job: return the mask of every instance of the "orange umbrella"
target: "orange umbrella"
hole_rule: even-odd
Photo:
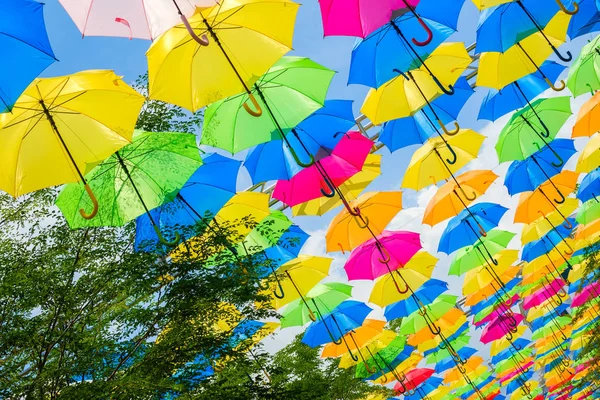
[[[598,232],[600,232],[600,219],[598,219],[586,225],[580,225],[576,228],[574,238],[576,240],[588,239],[594,237],[598,236]]]
[[[562,224],[569,229],[572,228],[572,223],[564,218],[576,211],[579,206],[579,201],[574,198],[567,198],[564,203],[560,204],[555,211],[546,214],[542,212],[538,212],[538,218],[524,227],[523,228],[521,236],[521,243],[524,245],[534,240],[538,240],[552,230]]]
[[[435,322],[445,336],[450,336],[456,332],[466,321],[466,316],[463,311],[462,311],[457,308],[453,308],[441,318]],[[418,350],[422,352],[438,347],[441,342],[439,335],[435,335],[427,327],[409,336],[407,343],[408,344],[414,347],[418,347]]]
[[[485,193],[488,188],[498,177],[495,173],[489,170],[473,170],[456,177],[456,182],[452,180],[447,182],[440,187],[429,203],[425,211],[423,222],[431,226],[457,215],[467,206],[472,203],[475,199]]]
[[[378,335],[381,334],[386,323],[385,321],[370,319],[366,319],[362,326],[347,334],[348,338],[347,342],[351,350],[355,350],[362,347],[371,340]],[[339,357],[348,352],[348,348],[341,343],[339,345],[333,342],[332,342],[325,345],[320,358],[333,357]]]
[[[480,376],[479,372],[484,372],[487,370],[487,366],[483,365],[483,369],[479,369],[485,361],[484,359],[478,356],[471,356],[462,367],[470,378],[474,379],[473,375],[475,372],[475,379],[479,374]],[[463,374],[456,366],[448,371],[444,377],[444,383],[447,384],[457,381],[462,378]]]
[[[573,126],[572,135],[573,138],[580,137],[588,137],[599,131],[600,131],[600,92],[597,93],[585,103],[581,107],[579,111],[575,125]]]
[[[516,210],[514,221],[516,223],[530,223],[540,217],[539,212],[547,214],[558,209],[553,199],[561,200],[562,195],[567,196],[576,189],[579,173],[567,170],[563,170],[561,173],[553,177],[551,181],[547,181],[540,185],[535,191],[522,193],[519,198],[519,203]]]

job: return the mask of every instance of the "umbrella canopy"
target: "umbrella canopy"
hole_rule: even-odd
[[[326,246],[327,252],[338,251],[350,251],[376,235],[382,234],[388,224],[402,208],[402,192],[397,191],[395,192],[368,192],[361,195],[354,201],[349,202],[351,210],[359,210],[360,215],[353,215],[345,208],[332,220],[326,234]],[[368,225],[369,229],[365,229]]]
[[[410,116],[423,107],[431,100],[447,91],[452,92],[441,85],[454,85],[462,73],[473,61],[466,51],[463,43],[444,43],[431,53],[427,60],[427,69],[423,66],[417,69],[406,71],[400,71],[399,75],[376,90],[372,89],[367,96],[361,110],[374,124],[380,124],[387,121]]]
[[[479,203],[464,210],[455,217],[449,222],[440,239],[438,251],[449,254],[463,247],[472,245],[487,234],[486,232],[496,227],[502,217],[508,209],[502,206],[491,203]]]
[[[438,137],[434,137],[430,139],[413,154],[411,161],[404,175],[402,187],[419,190],[436,182],[453,177],[454,173],[477,157],[480,148],[485,137],[474,131],[469,129],[463,129],[456,134],[445,141]]]
[[[600,168],[600,135],[595,135],[588,142],[584,148],[580,153],[578,160],[577,159],[576,171],[589,173],[598,168]]]
[[[410,371],[403,376],[404,380],[395,384],[394,389],[398,394],[402,394],[408,391],[416,389],[420,385],[428,379],[435,373],[435,369],[422,368],[418,368]]]
[[[85,183],[84,175],[100,162],[131,141],[134,127],[144,98],[120,79],[113,71],[94,70],[61,77],[36,79],[19,98],[11,113],[0,114],[0,158],[3,163],[3,172],[0,178],[0,188],[15,197],[47,187],[78,181]],[[98,210],[93,211],[86,217],[92,217]],[[88,195],[94,196],[87,185]]]
[[[428,320],[433,323],[440,319],[453,308],[454,308],[458,297],[450,295],[443,294],[430,304],[424,307],[427,312]],[[406,335],[413,334],[420,331],[428,326],[428,322],[419,312],[415,312],[407,317],[403,318],[400,327],[399,334],[404,334]]]
[[[160,238],[164,240],[158,226],[149,213],[149,211],[167,202],[174,200],[181,188],[202,163],[196,144],[195,135],[175,133],[156,133],[135,131],[132,143],[119,150],[88,173],[85,177],[93,192],[97,194],[97,200],[100,206],[98,214],[92,219],[87,219],[80,215],[78,209],[90,209],[91,202],[83,187],[76,183],[69,184],[61,191],[56,202],[72,229],[95,226],[121,226],[146,212]]]
[[[348,341],[349,346],[351,351],[363,347],[383,332],[386,322],[384,321],[373,319],[365,319],[364,323],[358,328],[351,332],[354,340]],[[321,354],[321,358],[330,357],[340,357],[348,353],[348,348],[341,344],[329,343],[325,345]]]
[[[448,285],[446,282],[435,279],[430,279],[422,285],[419,289],[415,291],[415,294],[422,304],[426,305],[430,304],[443,293],[448,290]],[[420,306],[414,298],[411,297],[386,306],[384,313],[386,319],[390,321],[394,319],[407,317],[411,314],[419,310]]]
[[[572,137],[588,137],[593,135],[600,130],[600,94],[595,94],[594,96],[583,104],[578,112],[577,119],[572,131]]]
[[[503,337],[506,335],[512,335],[511,329],[515,329],[523,320],[524,318],[521,314],[513,313],[512,316],[501,315],[491,322],[485,327],[483,331],[480,339],[482,343],[487,344]]]
[[[317,161],[294,176],[289,180],[281,180],[277,182],[273,191],[273,197],[290,206],[294,206],[320,197],[329,197],[336,195],[335,188],[339,186],[361,170],[373,146],[373,142],[358,132],[351,132],[344,135],[344,136],[329,155],[321,157],[317,154]]]
[[[600,89],[600,54],[597,49],[600,45],[600,36],[596,36],[593,40],[586,44],[582,49],[578,57],[573,63],[569,71],[567,79],[567,85],[573,96],[578,96],[592,92],[596,90]]]
[[[361,326],[372,309],[362,302],[349,300],[342,303],[329,314],[321,319],[312,323],[306,330],[302,339],[302,343],[314,348],[327,343],[336,341],[342,338],[348,332]]]
[[[548,214],[538,213],[538,219],[527,225],[523,229],[521,236],[521,241],[522,245],[541,238],[549,232],[560,226],[564,223],[567,226],[573,222],[572,218],[566,218],[563,216],[572,214],[579,206],[577,199],[569,198],[564,203],[557,206],[557,210]]]
[[[479,267],[466,272],[462,291],[464,295],[471,295],[490,285],[495,284],[496,290],[499,290],[498,285],[496,282],[499,277],[503,284],[514,278],[519,269],[518,267],[511,267],[518,259],[518,250],[504,250],[496,254],[495,258],[499,264],[493,267],[495,274],[493,275],[488,271],[487,271],[485,266]]]
[[[15,0],[4,2],[0,7],[0,46],[6,56],[10,61],[4,61],[0,67],[0,114],[11,111],[15,102],[32,81],[45,69],[56,60],[47,35],[43,12],[43,4],[32,0]]]
[[[525,298],[523,302],[523,309],[528,310],[532,308],[540,305],[554,296],[558,294],[562,290],[566,283],[561,279],[556,279],[550,282],[548,286],[544,285],[541,289],[530,295]]]
[[[244,105],[249,98],[248,93],[239,94],[211,104],[206,110],[201,143],[226,150],[234,153],[274,139],[283,139],[293,155],[300,150],[291,147],[291,142],[287,140],[286,130],[290,130],[323,106],[330,82],[335,72],[324,67],[307,58],[286,56],[281,59],[253,84],[249,92],[259,97],[256,101],[265,112],[258,116],[254,116],[245,111]]]
[[[492,170],[473,170],[464,173],[456,177],[458,184],[452,181],[447,182],[439,188],[428,204],[423,217],[423,222],[431,226],[457,215],[477,198],[485,193],[489,187],[498,177]]]
[[[558,132],[571,115],[570,102],[570,97],[562,96],[545,99],[539,99],[531,103],[531,107],[522,109],[512,115],[510,120],[502,130],[495,148],[500,162],[516,160],[522,160],[537,152],[542,147],[547,146],[552,150],[551,143]]]
[[[584,225],[593,222],[598,219],[600,219],[600,202],[595,200],[591,200],[584,203],[579,210],[577,214],[576,221],[580,224]]]
[[[481,242],[478,242],[473,245],[459,249],[452,261],[450,266],[449,275],[455,275],[459,276],[473,269],[486,264],[485,252],[481,249],[484,245],[492,257],[505,249],[516,234],[503,230],[495,229],[488,232],[486,236],[481,238]]]
[[[178,105],[191,111],[195,111],[218,100],[243,92],[250,93],[250,87],[278,60],[291,49],[296,15],[299,5],[289,0],[223,0],[219,3],[209,8],[197,8],[193,16],[187,21],[170,29],[155,40],[147,53],[149,82],[149,93],[151,98]],[[256,109],[253,113],[259,114],[262,110],[253,95],[250,99]],[[248,100],[248,96],[243,96],[243,104]],[[278,21],[277,25],[271,22]]]
[[[551,251],[555,248],[563,248],[566,254],[572,253],[572,239],[568,238],[574,226],[566,227],[561,225],[551,231],[539,240],[535,240],[526,244],[523,249],[521,258],[525,261],[529,262]]]
[[[382,234],[367,241],[353,250],[344,267],[349,280],[357,280],[364,279],[373,280],[387,273],[402,267],[422,248],[419,234],[413,232],[403,231],[384,231]]]

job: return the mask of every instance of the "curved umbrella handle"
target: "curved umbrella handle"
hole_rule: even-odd
[[[249,99],[252,103],[253,105],[256,109],[256,111],[251,109],[246,102],[243,103],[243,107],[247,113],[254,117],[260,117],[262,114],[262,109],[253,94],[249,92],[248,95]]]
[[[593,97],[595,94],[595,92],[592,86],[588,83],[586,83],[586,86],[590,89],[590,93]]]
[[[507,339],[505,340],[511,341],[513,338],[514,337],[512,332],[510,331],[508,333],[507,331],[505,338]]]
[[[566,9],[565,5],[560,1],[562,0],[556,0],[556,2],[561,10],[562,11],[568,15],[572,15],[576,14],[579,10],[579,6],[577,2],[573,2],[574,10],[570,10]]]
[[[410,81],[410,76],[409,76],[400,70],[398,69],[393,69],[393,72],[395,72],[401,75],[406,79],[404,80]]]
[[[569,51],[566,52],[566,56],[564,56],[560,53],[556,47],[552,45],[552,49],[555,54],[561,61],[566,62],[570,62],[572,59],[573,58],[571,52]]]
[[[431,77],[439,88],[443,91],[444,94],[449,95],[453,95],[455,92],[453,85],[448,85],[448,88],[445,88],[440,81],[435,75],[431,74]]]
[[[173,241],[171,242],[167,241],[164,237],[159,227],[155,224],[154,223],[153,227],[161,243],[167,246],[172,246],[176,245],[179,241],[180,240],[180,236],[178,232],[175,232],[175,237]]]
[[[474,190],[472,196],[474,197],[469,197],[466,193],[462,186],[459,186],[459,190],[460,189],[462,193],[466,200],[473,201],[477,198],[477,194]]]
[[[277,286],[276,290],[273,291],[273,295],[277,298],[279,299],[283,299],[285,297],[285,293],[280,280],[276,273],[275,274],[275,278],[277,282]],[[277,290],[278,288],[279,292],[278,294]]]
[[[403,294],[407,293],[409,290],[410,289],[408,285],[404,280],[404,279],[397,269],[395,272],[397,273],[404,282],[406,286],[406,289],[402,290],[398,284],[398,283],[394,277],[394,274],[392,273],[389,275],[391,276],[396,288],[398,292],[398,293]]]
[[[460,127],[457,121],[454,121],[453,123],[455,128],[454,129],[454,130],[449,131],[440,119],[436,120],[446,135],[453,136],[455,135],[460,131]]]
[[[428,36],[427,36],[426,40],[422,41],[419,41],[414,38],[410,40],[416,45],[422,47],[427,45],[432,41],[433,37],[433,33],[426,23],[422,19],[420,16],[417,16],[417,20],[426,32]]]
[[[453,159],[450,159],[446,158],[446,162],[451,165],[455,164],[457,160],[457,155],[452,146],[447,142],[446,141],[446,146],[449,151],[451,152],[452,158]]]
[[[544,79],[548,85],[551,89],[558,92],[564,90],[566,86],[564,80],[561,80],[561,86],[559,87],[555,86],[547,77]]]
[[[431,321],[430,317],[427,317],[425,318],[429,329],[432,334],[437,336],[441,334],[441,328],[438,326],[432,321]]]
[[[299,157],[294,148],[286,141],[289,150],[291,154],[295,161],[300,167],[307,168],[311,166],[315,163],[315,161],[314,157],[310,152],[306,151],[309,157],[309,159],[308,163],[305,163],[301,161]],[[299,141],[300,139],[296,136]],[[306,147],[305,150],[307,150]],[[302,143],[301,144],[304,146]]]
[[[379,258],[378,260],[380,263],[387,264],[391,259],[389,252],[384,248],[386,247],[381,247],[380,249],[379,247],[380,254],[385,258]]]
[[[572,223],[567,219],[565,217],[563,225],[566,229],[572,229],[573,227]]]
[[[343,135],[347,137],[345,138],[349,138],[349,136],[347,132],[345,132],[340,131],[336,132],[333,136],[335,138],[336,138],[341,135]]]
[[[181,14],[180,13],[180,18],[182,21],[188,33],[193,39],[195,41],[199,44],[204,47],[208,46],[210,42],[209,41],[207,35],[205,34],[201,37],[198,36],[193,29],[189,23],[189,22],[185,15]]]
[[[484,237],[487,237],[487,233],[486,231],[478,221],[477,224],[479,229],[479,233]]]
[[[403,395],[408,392],[406,391],[408,390],[405,384],[404,383],[404,379],[397,381],[400,383],[401,387],[401,390],[399,387],[398,392]]]
[[[84,209],[79,209],[79,213],[84,219],[89,220],[93,219],[97,214],[99,209],[99,204],[97,199],[95,195],[91,189],[88,183],[85,183],[84,186],[85,190],[87,193],[93,205],[93,209],[91,213],[87,214]]]
[[[559,200],[555,199],[553,199],[556,204],[563,204],[566,200],[565,196],[564,195],[561,191],[557,189],[558,190],[556,190],[560,197],[560,199]]]
[[[334,344],[338,345],[342,344],[342,338],[340,338],[336,340],[333,335],[325,320],[323,318],[322,323],[323,323],[330,338]]]
[[[359,227],[359,228],[364,229],[368,228],[369,224],[369,218],[365,216],[352,216]]]
[[[321,193],[324,197],[333,198],[335,195],[335,188],[332,182],[327,177],[323,177],[324,180],[329,190],[329,192],[326,191],[322,188],[320,189]]]

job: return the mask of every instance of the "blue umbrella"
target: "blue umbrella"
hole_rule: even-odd
[[[454,359],[450,356],[438,362],[435,366],[435,371],[439,374],[447,370],[456,366]],[[469,347],[464,347],[456,351],[459,356],[462,360],[466,360],[477,353],[477,350]]]
[[[506,86],[499,91],[495,89],[490,89],[483,100],[479,113],[478,119],[493,121],[519,108],[527,107],[535,113],[535,109],[531,106],[530,102],[548,88],[544,78],[547,77],[553,82],[557,80],[559,76],[567,67],[552,61],[546,61],[540,67],[542,73],[538,72],[528,75]],[[539,117],[538,120],[543,123]]]
[[[508,209],[502,206],[491,203],[480,203],[466,208],[450,220],[440,239],[438,251],[449,254],[463,247],[472,245],[479,240],[481,236],[485,236],[487,231],[498,226],[499,221]]]
[[[330,153],[346,132],[356,124],[352,108],[352,100],[326,100],[324,107],[313,113],[292,130],[286,132],[287,139],[294,149],[305,149],[310,155],[315,156],[322,149]],[[274,180],[288,180],[300,171],[303,166],[298,164],[290,150],[283,140],[274,140],[254,147],[247,155],[244,164],[249,173],[254,184]]]
[[[323,315],[319,314],[319,319],[309,325],[304,334],[302,342],[313,348],[330,342],[334,342],[341,345],[341,339],[345,340],[344,335],[352,330],[361,326],[372,309],[365,304],[361,302],[353,300],[347,300],[340,304],[328,315]]]
[[[231,198],[236,192],[237,177],[241,162],[216,154],[210,154],[203,159],[204,163],[192,176],[180,191],[174,201],[150,211],[151,216],[161,228],[173,231],[176,226],[183,227],[190,227],[200,222],[206,227],[212,218]],[[148,216],[144,214],[136,219],[136,233],[135,246],[138,251],[165,251],[166,247],[162,246]],[[185,232],[181,234],[185,240],[198,233],[196,232]]]
[[[0,47],[3,53],[2,61],[0,65],[0,113],[9,112],[21,94],[40,73],[56,60],[48,39],[43,14],[43,4],[32,0],[12,0],[0,2]]]
[[[421,286],[415,293],[416,299],[412,296],[407,299],[386,306],[384,313],[385,318],[389,321],[399,318],[407,317],[414,312],[419,310],[420,306],[417,299],[424,305],[430,304],[440,295],[448,290],[448,286],[446,282],[435,279],[430,279]]]
[[[561,302],[561,305],[552,305],[550,310],[546,314],[531,321],[530,325],[532,331],[536,331],[540,329],[546,325],[554,319],[554,315],[562,315],[562,313],[567,311],[570,307],[569,305]]]
[[[402,148],[417,144],[424,144],[432,135],[437,134],[444,139],[433,121],[441,121],[441,125],[445,125],[457,119],[460,112],[469,98],[474,92],[472,88],[465,78],[461,77],[454,86],[455,92],[452,96],[446,95],[442,95],[430,103],[430,107],[421,109],[413,116],[390,121],[384,124],[379,139],[392,152]]]
[[[509,348],[504,350],[493,356],[491,361],[493,365],[499,362],[509,358],[511,354],[515,351],[519,351],[526,348],[532,341],[522,338],[518,338],[511,341],[512,346],[514,346],[513,349]]]
[[[568,35],[571,40],[583,35],[600,30],[600,3],[595,0],[578,0],[579,12],[572,16],[569,25],[567,32]]]
[[[599,201],[600,191],[600,168],[597,168],[586,175],[581,182],[579,186],[577,194],[577,198],[583,202],[586,202],[592,199]]]
[[[504,184],[507,188],[510,195],[528,191],[533,191],[543,183],[547,181],[552,182],[551,178],[561,172],[562,168],[565,164],[576,152],[572,139],[555,139],[552,143],[552,149],[547,146],[545,146],[529,157],[521,161],[515,161],[510,165],[505,178]],[[556,156],[554,152],[560,157],[560,166],[556,166]],[[564,200],[557,202],[561,204]],[[554,188],[560,193],[557,187]]]
[[[489,52],[505,52],[511,47],[532,34],[539,32],[546,38],[547,43],[561,60],[567,62],[573,58],[568,51],[567,56],[563,56],[546,36],[543,29],[560,10],[556,2],[542,2],[538,0],[521,0],[504,4],[487,9],[482,12],[477,30],[476,43],[476,53]]]
[[[522,260],[529,262],[555,249],[558,251],[557,246],[561,241],[565,241],[565,238],[569,236],[574,228],[576,224],[574,217],[567,220],[570,224],[569,226],[561,225],[559,227],[555,227],[549,232],[541,238],[526,244],[523,248],[522,253]],[[572,255],[572,250],[567,244],[568,250]],[[563,254],[560,250],[559,254]]]
[[[296,225],[291,225],[281,236],[276,244],[266,249],[262,253],[263,256],[270,261],[268,267],[265,267],[258,271],[259,278],[265,278],[276,271],[280,266],[293,259],[298,257],[300,251],[306,241],[311,236]]]
[[[483,376],[487,376],[485,379],[481,380],[481,377],[477,377],[476,381],[475,378],[473,384],[479,391],[482,389],[487,385],[495,380],[495,377],[489,376],[492,373],[488,372]],[[467,392],[463,393],[460,397],[461,400],[467,400],[477,393],[475,391],[474,389],[469,389]],[[493,398],[498,399],[498,396]]]

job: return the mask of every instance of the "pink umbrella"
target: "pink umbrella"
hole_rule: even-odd
[[[377,29],[393,19],[394,11],[406,9],[414,13],[429,36],[425,42],[418,42],[413,40],[415,44],[423,46],[427,44],[431,41],[432,33],[428,26],[422,21],[414,11],[414,7],[418,4],[420,0],[319,0],[321,10],[324,32],[324,36],[352,36],[364,38]]]
[[[427,368],[416,368],[403,375],[402,373],[401,380],[397,382],[393,389],[399,394],[404,394],[405,392],[414,390],[421,384],[431,377],[435,372],[435,370]]]
[[[485,344],[486,344],[499,339],[507,335],[512,338],[512,333],[523,320],[525,318],[520,314],[515,313],[510,316],[504,314],[491,321],[489,325],[484,328],[480,341]]]
[[[551,282],[549,286],[544,285],[544,287],[531,295],[526,297],[523,302],[523,308],[526,310],[539,305],[543,303],[547,300],[558,294],[560,297],[564,297],[566,294],[563,289],[566,283],[563,279],[559,278]]]
[[[348,280],[373,280],[387,273],[402,267],[422,248],[420,240],[420,234],[406,231],[384,231],[381,235],[367,241],[352,251],[352,252],[344,267],[348,276]]]
[[[498,304],[488,315],[481,320],[473,323],[477,327],[478,327],[491,321],[501,315],[506,313],[507,308],[512,307],[520,298],[518,294],[516,294],[508,301],[503,302],[505,305]]]
[[[273,192],[273,197],[280,200],[291,207],[324,196],[331,197],[335,196],[335,189],[361,170],[367,157],[374,143],[359,132],[349,132],[343,137],[330,154],[316,154],[315,163],[309,167],[304,169],[290,179],[278,181]]]
[[[591,298],[595,297],[599,297],[600,289],[600,281],[596,281],[587,286],[579,293],[575,295],[571,304],[571,307],[579,307],[585,303]]]

